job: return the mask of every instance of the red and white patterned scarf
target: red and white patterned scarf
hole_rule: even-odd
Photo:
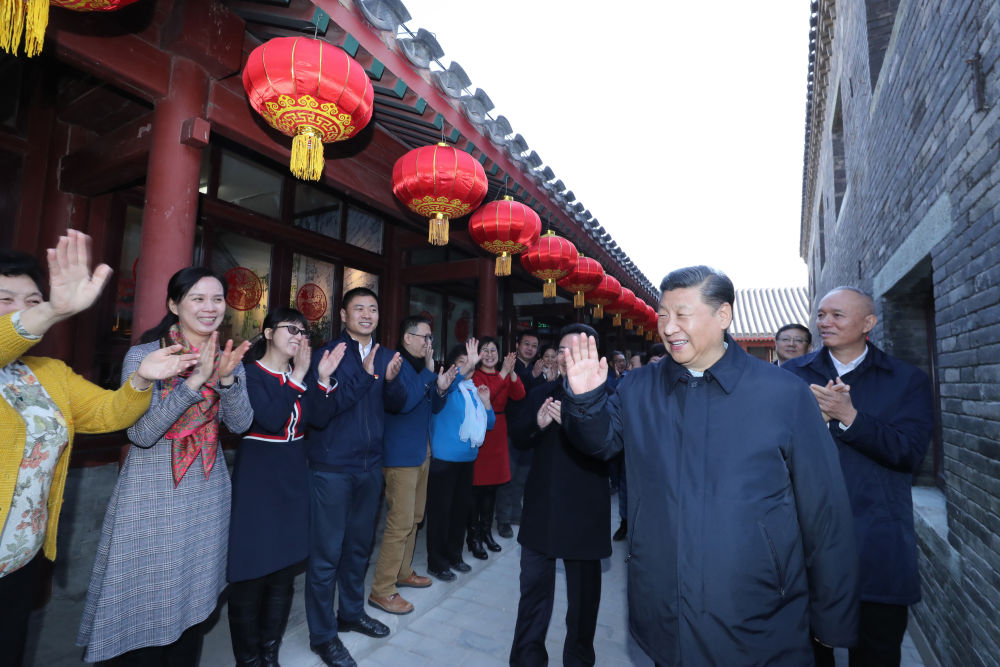
[[[173,478],[176,487],[200,452],[202,456],[205,477],[208,478],[217,456],[219,432],[217,417],[219,409],[219,396],[216,388],[219,382],[218,368],[221,352],[217,347],[215,354],[215,360],[212,375],[200,390],[202,398],[199,402],[189,407],[167,431],[165,437],[172,442],[171,459]],[[178,325],[174,324],[168,332],[169,341],[165,340],[161,343],[161,347],[179,343],[183,348],[180,353],[185,354],[193,352],[190,344],[184,337]],[[162,401],[181,383],[185,381],[193,372],[193,368],[163,382],[160,397]]]

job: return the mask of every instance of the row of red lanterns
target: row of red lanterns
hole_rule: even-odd
[[[480,206],[489,188],[483,166],[467,152],[443,143],[412,149],[395,162],[392,177],[394,195],[411,210],[429,219],[428,242],[440,246],[448,244],[450,219],[462,217],[475,210],[469,222],[469,233],[475,242],[496,256],[496,276],[510,275],[512,255],[520,254],[523,268],[543,282],[543,297],[554,298],[557,284],[574,294],[574,307],[581,308],[588,302],[595,306],[594,317],[603,317],[603,310],[615,315],[614,323],[631,330],[637,323],[639,334],[655,323],[655,311],[606,273],[596,260],[580,255],[572,243],[550,231],[541,237],[541,219],[531,208],[509,197]],[[348,139],[362,130],[372,118],[375,92],[363,67],[341,49],[315,38],[285,37],[271,39],[251,52],[242,77],[251,106],[274,128],[293,137],[290,169],[297,178],[319,181],[323,168],[323,143]]]

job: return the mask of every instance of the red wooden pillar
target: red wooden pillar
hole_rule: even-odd
[[[172,60],[172,69],[168,94],[156,102],[146,186],[146,194],[137,278],[133,330],[133,343],[146,330],[154,326],[164,315],[167,283],[174,272],[192,263],[199,196],[199,180],[202,148],[182,143],[182,126],[187,119],[204,117],[208,86],[207,76],[199,66],[188,60],[177,57]]]
[[[498,333],[498,286],[494,268],[495,264],[495,258],[479,258],[477,311],[478,333],[480,338],[487,336],[496,337]]]

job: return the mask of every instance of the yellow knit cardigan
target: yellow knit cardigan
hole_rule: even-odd
[[[43,553],[52,561],[56,554],[56,535],[74,433],[101,433],[119,430],[129,427],[149,408],[151,389],[141,392],[134,389],[129,381],[117,390],[105,390],[83,378],[61,361],[42,357],[21,357],[36,341],[26,339],[15,331],[11,322],[11,315],[0,317],[0,368],[20,358],[33,372],[65,417],[69,433],[69,442],[56,466],[47,504],[48,516]],[[19,413],[5,400],[0,399],[0,530],[5,525],[25,448],[26,436],[26,425]]]

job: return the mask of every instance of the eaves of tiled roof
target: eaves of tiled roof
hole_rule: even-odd
[[[729,330],[730,334],[737,340],[770,340],[778,328],[787,323],[800,323],[808,326],[809,318],[809,307],[806,287],[794,287],[792,288],[759,288],[737,289],[734,307],[734,321]]]

